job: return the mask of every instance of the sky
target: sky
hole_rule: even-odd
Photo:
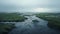
[[[0,0],[0,12],[60,12],[60,0]]]

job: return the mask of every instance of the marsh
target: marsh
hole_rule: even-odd
[[[0,34],[5,34],[3,33],[8,34],[60,34],[60,0],[0,0]]]

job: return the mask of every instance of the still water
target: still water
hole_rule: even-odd
[[[39,17],[33,16],[24,16],[28,18],[28,19],[23,22],[19,22],[15,23],[16,28],[15,28],[10,32],[8,33],[11,34],[60,34],[60,31],[52,29],[47,26],[48,22],[48,21],[43,20],[38,18]],[[32,20],[38,20],[40,22],[34,23],[32,22]]]

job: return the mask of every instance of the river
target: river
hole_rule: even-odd
[[[49,21],[46,21],[35,16],[24,16],[28,18],[28,19],[23,22],[21,22],[15,23],[16,28],[15,28],[10,32],[7,34],[60,34],[60,31],[52,29],[47,26],[48,22]],[[34,23],[32,22],[32,20],[38,20],[40,22]]]

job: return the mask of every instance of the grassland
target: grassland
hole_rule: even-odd
[[[37,14],[37,18],[38,16],[40,18],[48,21],[48,24],[47,24],[50,28],[59,29],[60,31],[60,13],[39,13],[41,14]]]
[[[21,14],[13,13],[0,13],[0,22],[21,22],[25,20],[26,19],[28,19],[26,17],[19,15]]]

